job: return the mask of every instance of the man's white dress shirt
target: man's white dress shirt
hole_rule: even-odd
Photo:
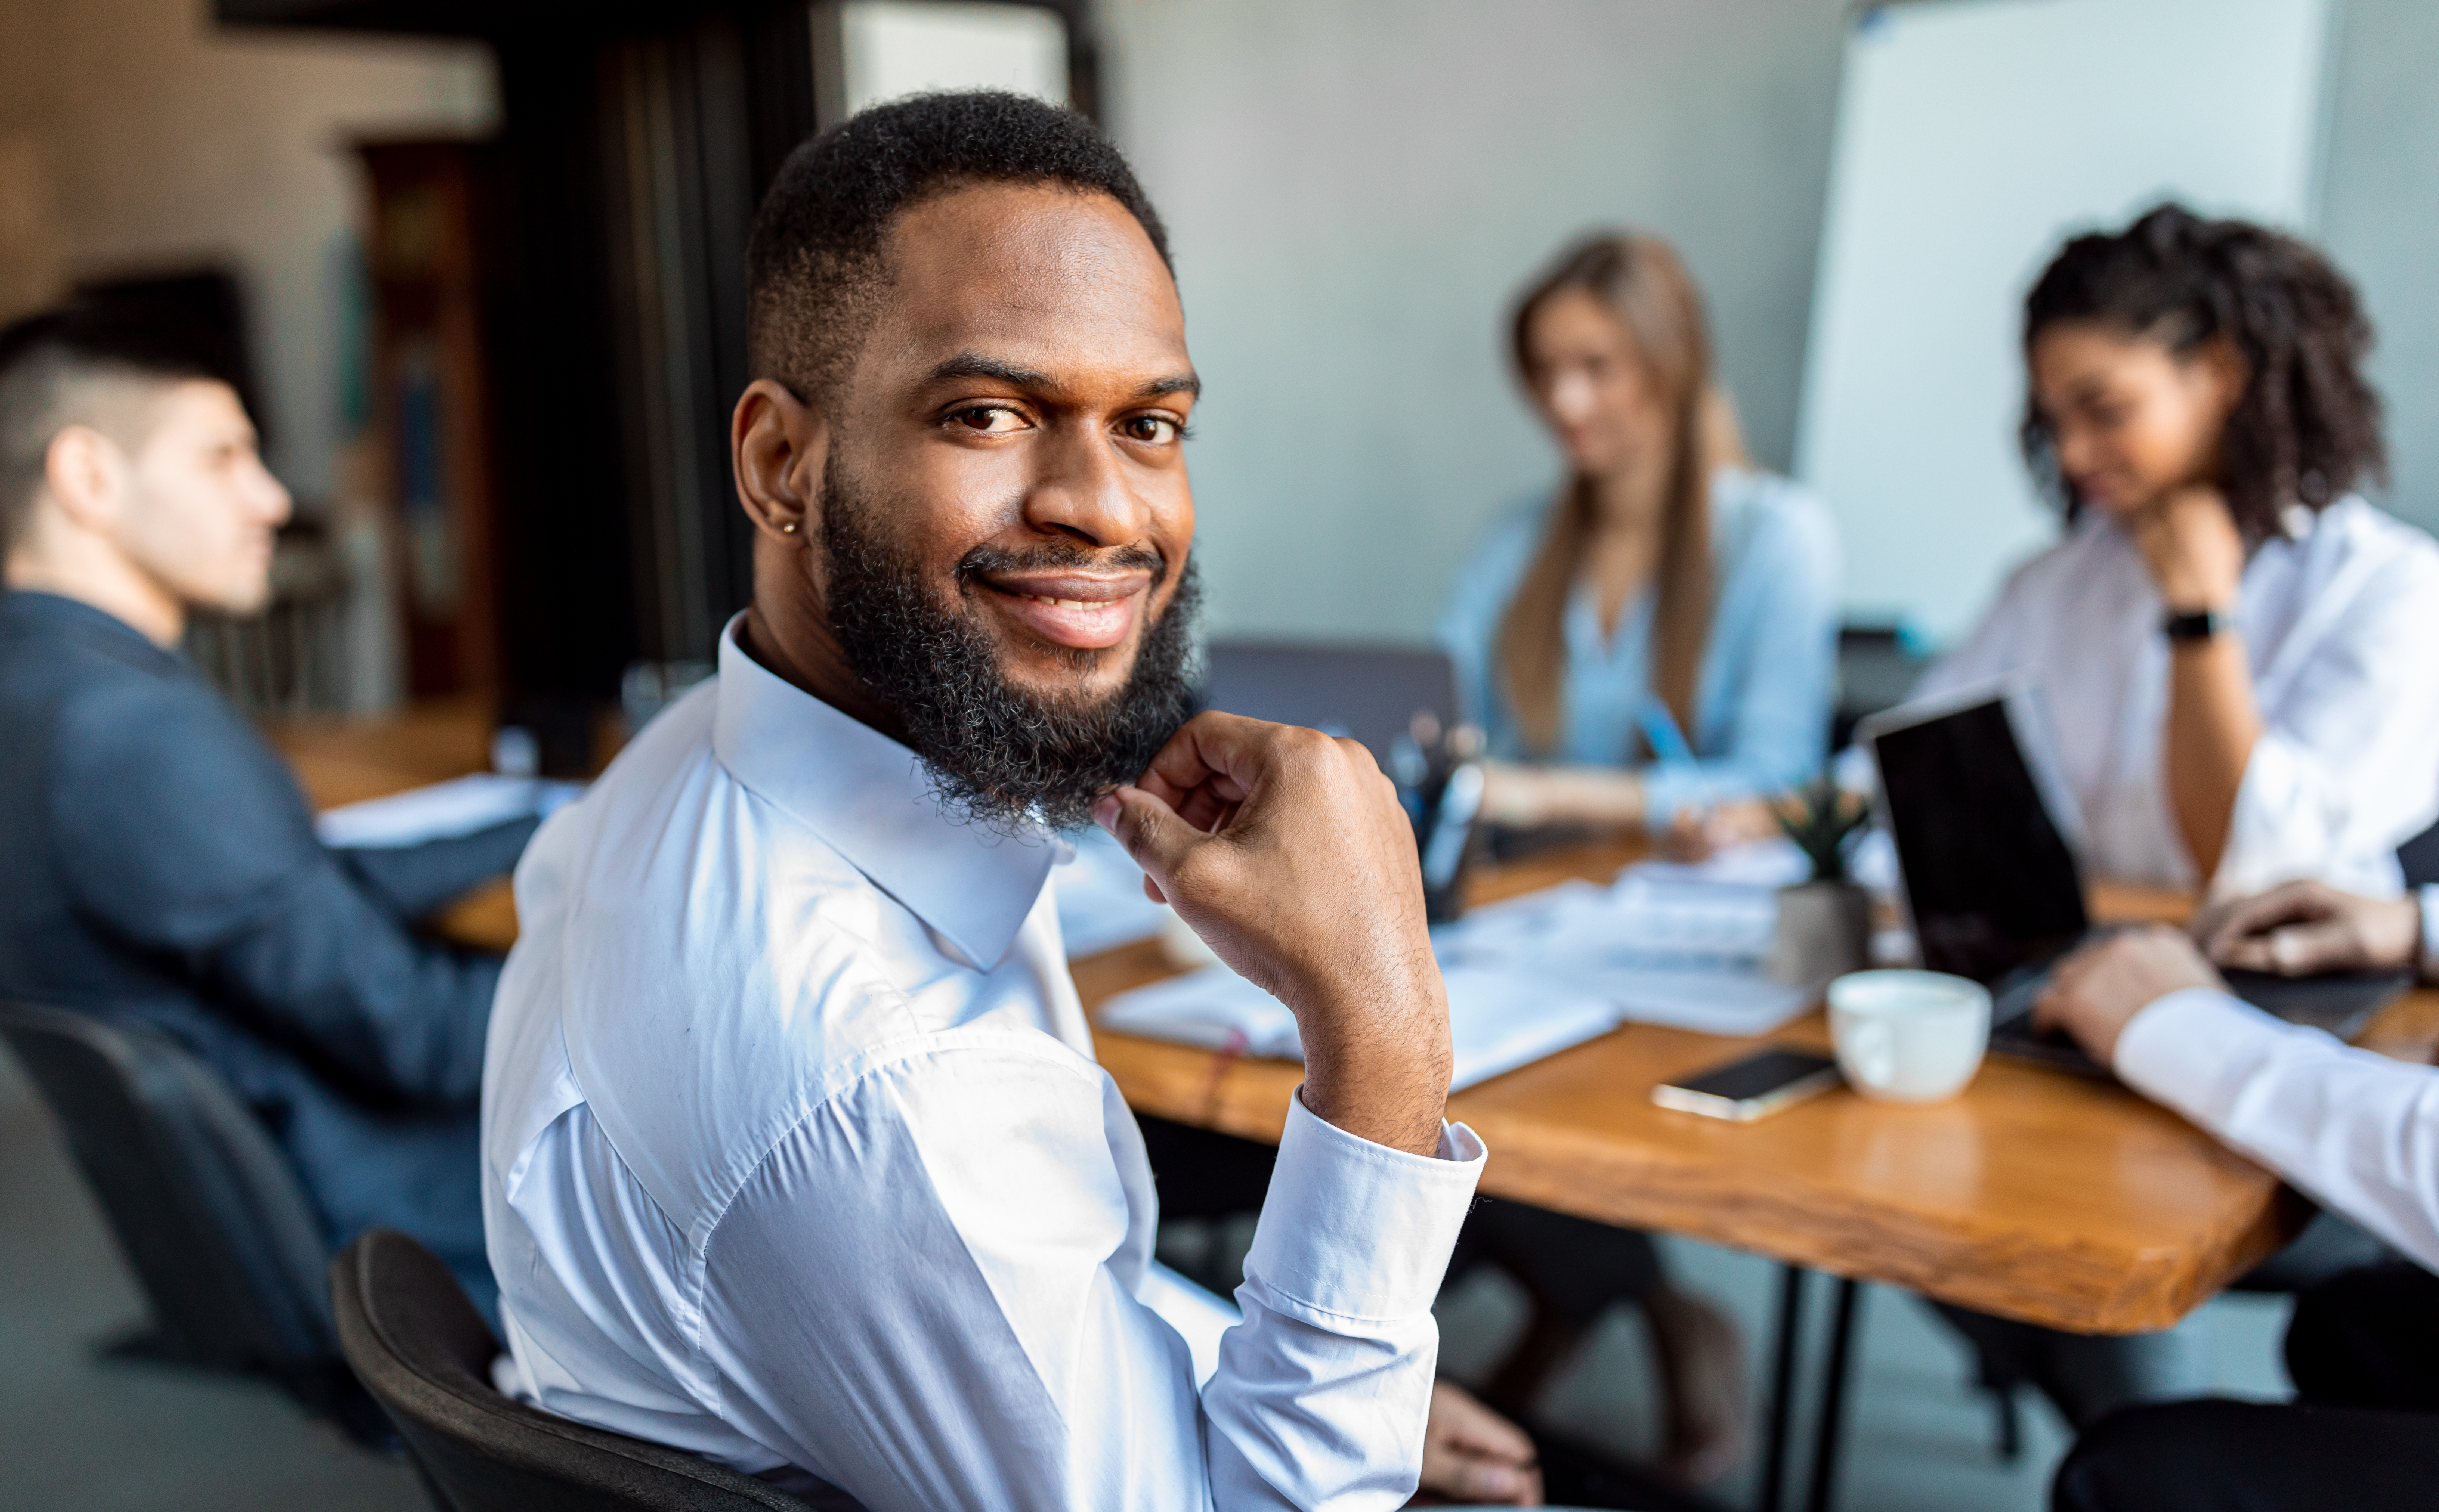
[[[2439,816],[2439,543],[2350,495],[2316,516],[2293,509],[2290,536],[2263,543],[2245,569],[2236,616],[2264,724],[2240,786],[2227,846],[2216,878],[2198,878],[2170,801],[2163,758],[2171,649],[2161,629],[2164,609],[2132,538],[2100,510],[2088,510],[2064,540],[2016,570],[1975,632],[1925,674],[1917,698],[2019,672],[2044,695],[2059,762],[2078,806],[2090,865],[2102,877],[2241,896],[2302,876],[2360,893],[2394,895],[2402,881],[2393,850]]]
[[[1010,840],[945,817],[908,750],[772,675],[740,651],[731,623],[716,678],[651,722],[583,799],[544,826],[516,874],[522,934],[504,974],[490,1030],[482,1117],[486,1223],[517,1392],[550,1412],[706,1455],[831,1504],[880,1508],[1398,1506],[1415,1487],[1437,1342],[1431,1306],[1480,1172],[1483,1146],[1458,1125],[1431,1160],[1355,1139],[1293,1105],[1231,1327],[1202,1387],[1151,1251],[1156,1201],[1136,1122],[1093,1055],[1046,885],[1057,844],[1045,835]]]
[[[2113,1069],[2129,1086],[2181,1112],[2205,1130],[2265,1165],[2315,1200],[2381,1236],[2425,1267],[2439,1271],[2439,1068],[2402,1062],[2342,1043],[2322,1031],[2288,1024],[2222,992],[2196,987],[2169,994],[2142,1010],[2125,1026],[2114,1053]],[[2425,890],[2425,920],[2439,916],[2439,891]]]

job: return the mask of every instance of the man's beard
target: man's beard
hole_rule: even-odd
[[[1095,801],[1113,787],[1135,780],[1174,730],[1194,713],[1199,692],[1191,632],[1201,596],[1192,560],[1184,563],[1171,601],[1144,630],[1131,674],[1116,691],[1101,699],[1030,693],[1008,681],[979,607],[930,592],[917,564],[865,528],[874,516],[871,499],[845,477],[833,458],[825,474],[822,540],[828,558],[827,616],[832,633],[864,685],[902,722],[905,740],[928,768],[945,809],[1007,834],[1023,831],[1038,819],[1059,830],[1084,827]],[[980,546],[960,560],[954,574],[961,586],[992,570],[1089,566],[1149,567],[1155,594],[1171,565],[1140,548],[1103,555],[1077,546],[1047,543],[1018,554]],[[1080,649],[1063,654],[1080,679],[1095,657]]]

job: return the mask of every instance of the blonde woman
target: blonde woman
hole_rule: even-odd
[[[1815,773],[1824,758],[1834,691],[1839,552],[1826,508],[1793,482],[1752,468],[1714,377],[1701,298],[1672,249],[1649,236],[1602,233],[1571,247],[1520,302],[1513,327],[1514,362],[1566,461],[1565,482],[1497,525],[1460,578],[1438,631],[1494,760],[1486,802],[1493,821],[1512,827],[1572,824],[1665,830],[1682,816],[1786,790]]]
[[[1440,629],[1469,712],[1489,736],[1488,817],[1509,827],[1579,825],[1665,830],[1697,813],[1781,792],[1815,772],[1825,754],[1834,665],[1837,552],[1825,510],[1794,484],[1750,468],[1713,377],[1701,301],[1673,251],[1650,237],[1600,234],[1571,248],[1522,299],[1514,321],[1514,361],[1568,464],[1565,483],[1497,525],[1460,580]],[[1613,1302],[1639,1304],[1651,1325],[1667,1412],[1666,1468],[1689,1482],[1714,1478],[1734,1464],[1744,1432],[1736,1331],[1718,1308],[1672,1284],[1647,1235],[1491,1201],[1476,1207],[1451,1262],[1451,1278],[1486,1259],[1509,1272],[1535,1299],[1533,1322],[1487,1388],[1493,1402],[1520,1408]]]

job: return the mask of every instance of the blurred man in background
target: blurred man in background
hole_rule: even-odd
[[[167,334],[104,304],[80,304],[0,329],[0,532],[7,593],[0,599],[0,996],[136,1021],[169,1033],[224,1077],[285,1148],[334,1243],[377,1222],[410,1231],[446,1259],[488,1309],[495,1294],[482,1253],[474,1106],[498,963],[416,939],[409,922],[513,863],[534,827],[530,818],[426,846],[342,854],[318,844],[311,809],[283,762],[177,651],[190,610],[250,614],[267,604],[274,540],[292,501],[258,456],[255,430],[238,396]]]

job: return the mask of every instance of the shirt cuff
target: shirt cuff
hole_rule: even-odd
[[[2420,915],[2420,942],[2418,953],[2418,972],[2425,982],[2439,982],[2439,885],[2425,885],[2418,889]]]
[[[1434,1300],[1487,1157],[1487,1148],[1466,1125],[1443,1125],[1437,1157],[1419,1156],[1369,1142],[1325,1122],[1305,1108],[1299,1089],[1291,1101],[1267,1198],[1243,1268],[1248,1282],[1300,1309],[1338,1317],[1393,1319],[1428,1313]]]
[[[2225,1127],[2244,1076],[2276,1041],[2292,1032],[2287,1024],[2218,989],[2197,987],[2171,992],[2138,1012],[2121,1032],[2113,1057],[2113,1070],[2127,1085],[2213,1131]]]

